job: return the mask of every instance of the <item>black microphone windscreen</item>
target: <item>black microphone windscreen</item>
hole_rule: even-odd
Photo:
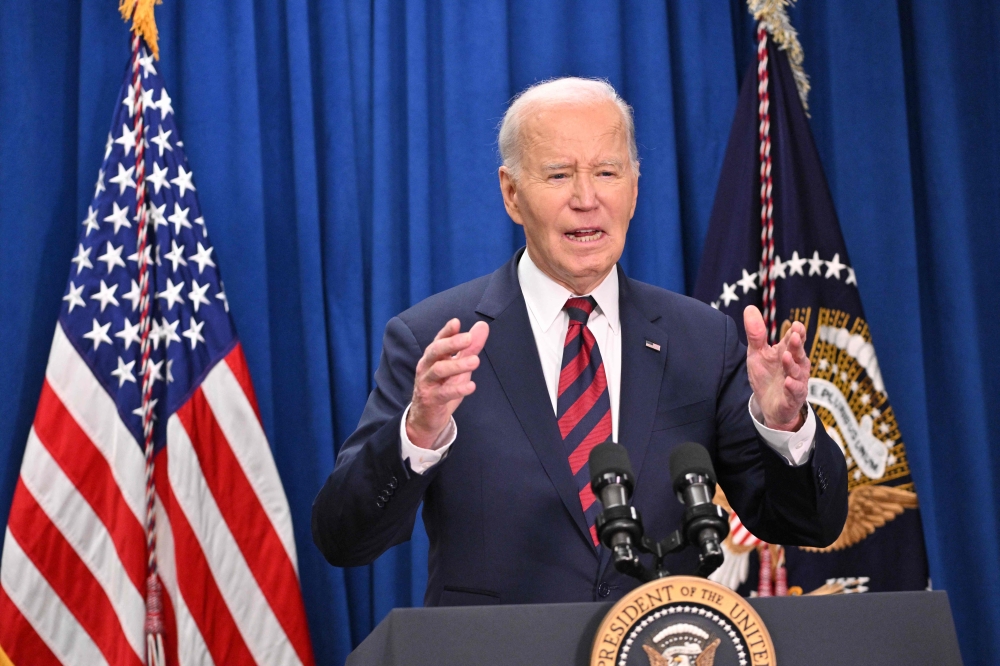
[[[700,474],[708,477],[715,484],[716,478],[710,455],[705,447],[692,441],[677,446],[670,456],[670,472],[673,485],[676,493],[679,485],[687,474]]]
[[[605,442],[593,448],[589,456],[589,471],[591,479],[598,478],[609,472],[630,477],[634,476],[627,451],[624,447],[613,442]]]

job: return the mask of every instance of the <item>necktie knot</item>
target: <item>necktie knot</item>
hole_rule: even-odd
[[[573,321],[582,325],[586,325],[592,312],[596,307],[596,301],[590,296],[584,297],[576,297],[568,299],[564,307],[564,309],[569,316],[572,325]]]

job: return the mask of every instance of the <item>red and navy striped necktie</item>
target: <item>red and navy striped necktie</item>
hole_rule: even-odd
[[[608,440],[612,434],[612,418],[606,374],[599,348],[593,335],[586,323],[597,304],[592,297],[569,298],[564,308],[570,319],[564,349],[558,389],[557,420],[571,471],[577,484],[581,503],[594,545],[599,545],[594,522],[601,509],[591,490],[588,463],[589,454],[595,446]]]

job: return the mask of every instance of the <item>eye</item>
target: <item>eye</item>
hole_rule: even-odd
[[[550,175],[549,179],[554,180],[564,180],[568,178],[568,174],[564,173],[557,173]]]

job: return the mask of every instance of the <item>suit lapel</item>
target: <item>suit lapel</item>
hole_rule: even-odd
[[[653,323],[659,315],[648,316],[637,301],[628,279],[619,267],[621,343],[621,361],[622,365],[619,406],[619,443],[628,451],[637,485],[649,441],[656,412],[667,353],[667,334]],[[602,573],[610,560],[610,552],[605,548],[602,552],[600,569]],[[662,483],[669,484],[669,479],[663,478]]]
[[[517,278],[517,262],[521,255],[520,251],[508,264],[495,273],[477,309],[480,314],[493,319],[484,352],[496,374],[511,405],[542,466],[587,543],[592,545],[589,529],[581,506],[577,489],[561,444],[561,435],[552,409],[526,307]]]

